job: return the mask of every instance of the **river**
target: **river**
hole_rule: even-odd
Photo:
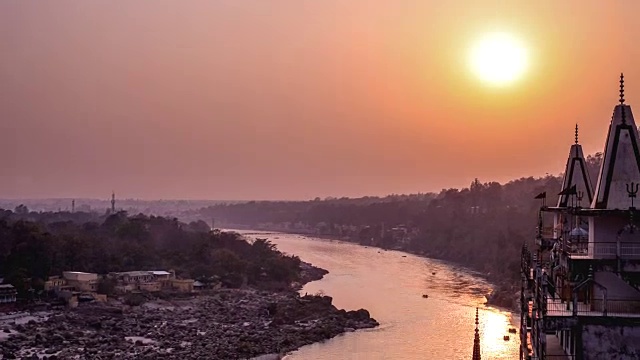
[[[508,329],[514,326],[511,313],[484,306],[485,296],[490,290],[491,285],[467,269],[444,262],[396,251],[387,251],[340,241],[311,238],[305,236],[284,234],[264,234],[257,237],[267,238],[284,253],[297,255],[303,260],[328,270],[329,274],[319,281],[308,283],[301,292],[316,293],[320,292],[333,297],[333,305],[348,310],[366,308],[381,325],[377,328],[347,333],[324,342],[306,346],[287,356],[286,360],[389,359],[399,360],[406,359],[471,359],[475,324],[475,308],[479,307],[481,350],[483,359],[517,359],[519,355],[518,334],[509,334]],[[510,336],[509,342],[503,339],[504,334]]]

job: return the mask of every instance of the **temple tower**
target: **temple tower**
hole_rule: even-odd
[[[593,197],[593,189],[588,172],[582,148],[578,141],[578,126],[576,123],[575,130],[575,143],[571,146],[565,169],[562,185],[561,193],[559,195],[557,207],[565,207],[571,205],[569,201],[573,200],[583,202],[588,206],[591,204]],[[574,194],[575,198],[571,199]]]
[[[549,207],[542,203],[538,217],[540,230],[544,228],[544,213],[554,214],[554,233],[539,231],[535,239],[536,248],[533,252],[523,245],[521,264],[522,283],[521,290],[521,360],[548,360],[562,358],[581,360],[625,358],[626,354],[640,354],[640,230],[636,224],[640,214],[634,203],[640,189],[640,139],[631,109],[624,101],[624,75],[620,75],[620,103],[615,105],[604,148],[603,157],[595,189],[592,194],[582,151],[576,140],[571,149],[557,206]],[[598,338],[607,339],[607,349],[593,337],[596,332]]]
[[[609,128],[604,150],[602,165],[599,174],[595,192],[595,197],[590,208],[597,209],[626,209],[630,206],[630,202],[627,190],[627,184],[633,183],[640,184],[640,154],[638,140],[638,132],[630,106],[625,104],[624,93],[624,77],[621,73],[620,80],[620,95],[619,104],[615,107]]]
[[[572,207],[589,207],[593,199],[593,189],[583,153],[582,148],[578,140],[578,123],[575,126],[575,143],[571,146],[565,168],[561,191],[558,195],[557,207],[561,208]],[[563,222],[567,220],[564,214],[556,213],[554,217],[554,224],[553,231],[556,238],[569,235],[560,233],[559,231]],[[578,220],[576,227],[571,230],[582,235],[586,236],[587,231],[585,230],[586,222],[583,227]]]

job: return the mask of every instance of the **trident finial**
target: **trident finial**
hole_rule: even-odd
[[[625,101],[624,96],[624,77],[623,73],[621,73],[620,78],[620,99],[622,124],[626,124],[626,117],[624,101]]]
[[[633,209],[634,205],[634,197],[635,199],[639,190],[640,184],[639,184],[632,182],[626,184],[626,190],[630,199],[631,199],[631,206]]]
[[[575,143],[577,146],[578,142],[578,125],[576,122],[575,129]]]
[[[624,76],[622,72],[620,75],[620,100],[619,100],[621,105],[624,104],[625,101],[624,96]]]

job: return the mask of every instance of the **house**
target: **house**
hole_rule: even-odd
[[[156,271],[150,271],[155,278],[155,279],[159,281],[168,280],[174,278],[175,278],[175,274],[171,271],[158,270]]]
[[[162,290],[184,292],[192,292],[194,288],[194,280],[190,279],[176,279],[174,271],[156,270],[151,271],[131,271],[111,274],[117,280],[116,291],[123,293],[134,291],[157,292]]]
[[[197,292],[199,291],[208,290],[213,290],[221,288],[221,284],[219,281],[209,282],[204,283],[197,280],[193,282],[193,290]]]
[[[193,285],[193,289],[197,291],[203,290],[205,287],[205,286],[202,282],[198,281],[194,281]]]
[[[155,292],[160,290],[161,284],[157,282],[155,277],[151,271],[130,271],[128,272],[115,273],[114,276],[117,280],[116,291],[124,293],[134,291],[144,291]]]
[[[153,273],[149,271],[131,271],[127,272],[116,273],[120,281],[125,284],[133,284],[146,283],[156,281],[156,279]]]
[[[66,285],[72,287],[75,291],[86,292],[95,292],[97,289],[98,279],[98,275],[95,273],[91,273],[71,271],[63,271],[63,278],[66,282]]]
[[[15,303],[17,298],[17,291],[13,285],[9,284],[1,284],[0,287],[0,304],[8,304]]]
[[[67,290],[68,286],[66,281],[65,279],[60,277],[61,276],[50,276],[48,280],[45,282],[44,286],[44,290],[47,291],[52,291]]]

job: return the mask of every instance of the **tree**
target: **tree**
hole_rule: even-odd
[[[29,213],[29,209],[23,204],[21,204],[16,207],[15,206],[14,212],[19,215],[25,215]]]
[[[239,287],[244,283],[246,264],[237,254],[227,249],[217,249],[212,251],[211,256],[211,265],[213,269],[213,273],[218,276],[223,284],[228,287],[235,288]]]
[[[100,294],[109,295],[109,296],[114,294],[115,290],[116,282],[116,280],[110,277],[103,277],[98,280],[97,289],[97,293]]]

